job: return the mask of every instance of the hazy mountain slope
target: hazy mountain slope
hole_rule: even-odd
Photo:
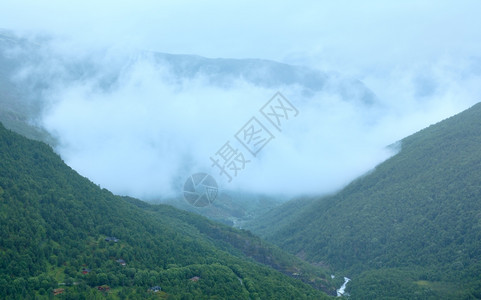
[[[303,93],[311,94],[315,92],[322,91],[331,92],[339,95],[346,101],[357,101],[367,104],[374,104],[377,100],[375,95],[360,81],[353,78],[346,78],[339,74],[331,73],[325,73],[302,66],[290,65],[273,61],[258,59],[228,59],[220,58],[214,59],[191,55],[177,55],[161,53],[152,53],[156,61],[162,65],[167,67],[177,78],[192,78],[200,76],[208,78],[210,83],[214,85],[228,86],[236,80],[241,79],[258,86],[270,88],[277,88],[285,86],[297,86],[301,87]]]
[[[350,285],[353,296],[372,298],[399,297],[413,298],[418,291],[424,297],[480,297],[481,257],[481,103],[465,111],[402,140],[402,150],[370,173],[358,179],[337,194],[294,209],[289,204],[273,210],[267,215],[259,218],[247,227],[286,249],[311,261],[333,266],[337,270],[345,270],[354,277]]]
[[[51,143],[52,141],[47,132],[32,123],[40,110],[40,108],[35,100],[35,96],[27,92],[31,87],[26,84],[22,87],[15,81],[15,77],[20,67],[27,63],[31,62],[35,48],[29,42],[15,37],[8,32],[0,30],[0,120],[7,127],[30,138],[41,140]],[[22,56],[21,58],[15,53],[20,49],[31,50],[32,56]]]
[[[282,87],[291,86],[299,87],[302,93],[310,94],[323,91],[339,95],[343,100],[358,102],[369,106],[377,101],[376,96],[357,79],[344,77],[339,74],[322,72],[304,67],[257,59],[214,59],[191,55],[168,54],[138,50],[125,55],[121,59],[101,51],[76,55],[56,52],[53,39],[48,37],[22,38],[7,30],[0,30],[0,121],[8,128],[34,139],[40,139],[52,144],[53,140],[44,130],[35,126],[47,104],[50,91],[60,86],[83,85],[93,85],[99,89],[107,91],[116,88],[122,74],[140,60],[147,60],[156,67],[167,71],[172,84],[186,79],[201,78],[213,86],[228,87],[240,80],[258,86],[277,89]]]
[[[325,294],[311,286],[334,291],[325,273],[298,260],[276,248],[268,245],[250,234],[209,221],[202,217],[166,206],[152,206],[134,199],[118,197],[90,182],[65,165],[57,155],[45,144],[28,140],[0,126],[0,298],[17,298],[50,297],[53,289],[63,282],[66,295],[92,299],[103,295],[96,286],[109,285],[111,297],[145,298],[154,295],[146,290],[158,284],[163,290],[160,296],[193,299],[217,297],[224,299],[240,299],[325,298]],[[298,272],[303,274],[303,281],[313,281],[309,285],[276,271],[272,267],[276,268],[285,273]],[[104,239],[111,236],[118,238],[119,242],[109,242]],[[201,277],[198,281],[190,281],[195,276]],[[122,265],[120,259],[124,260],[127,265]],[[81,273],[84,269],[88,269],[86,274]]]

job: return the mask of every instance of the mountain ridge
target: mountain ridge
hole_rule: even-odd
[[[304,299],[329,297],[320,288],[334,294],[334,288],[325,271],[311,266],[262,241],[251,234],[210,221],[202,217],[164,205],[155,206],[130,198],[116,196],[79,175],[69,167],[44,143],[29,140],[0,126],[0,237],[0,295],[4,298],[30,298],[47,299],[61,286],[66,297],[79,297],[95,299],[107,294],[112,298],[159,298],[148,290],[154,286],[162,286],[161,297],[174,299],[187,298],[213,298],[238,299],[279,298],[297,295]],[[303,277],[293,278],[292,272],[303,272]]]
[[[392,290],[412,289],[411,298],[417,292],[429,298],[446,297],[480,297],[476,292],[476,278],[481,278],[481,253],[478,246],[481,242],[480,225],[481,203],[481,102],[466,111],[422,130],[402,140],[402,147],[399,153],[377,166],[374,170],[355,180],[337,194],[321,198],[304,206],[305,201],[299,200],[297,210],[290,209],[287,219],[281,219],[288,211],[280,206],[245,227],[287,250],[310,261],[332,266],[335,270],[348,272],[352,276],[348,288],[356,297],[379,298],[393,296],[387,292],[383,294],[379,285],[380,277],[386,276],[388,268],[394,274]],[[458,293],[453,288],[447,292],[439,288],[439,282],[454,282],[459,286]],[[379,294],[368,294],[366,286],[377,285]],[[414,283],[420,281],[429,282],[422,287]]]
[[[147,60],[156,68],[168,70],[172,82],[201,77],[213,86],[228,87],[241,80],[256,86],[275,89],[288,86],[301,88],[302,93],[309,95],[321,91],[337,94],[345,101],[359,102],[367,106],[374,105],[378,102],[375,94],[359,80],[334,73],[328,73],[302,66],[293,65],[262,59],[248,59],[210,58],[194,55],[172,54],[142,50],[134,51],[122,59],[108,57],[108,50],[99,51],[99,53],[77,55],[56,53],[51,44],[56,42],[53,37],[22,37],[4,29],[0,34],[0,120],[8,128],[37,140],[42,140],[54,146],[55,139],[42,128],[39,121],[45,105],[45,98],[50,89],[75,83],[80,84],[93,81],[96,88],[105,91],[114,88],[122,74],[140,60]]]

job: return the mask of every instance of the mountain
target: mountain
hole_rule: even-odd
[[[336,291],[325,271],[307,264],[245,231],[235,229],[210,221],[203,217],[164,205],[151,205],[135,199],[116,196],[94,184],[71,169],[45,143],[29,140],[0,126],[0,298],[46,299],[62,291],[62,298],[96,299],[106,295],[110,299],[124,298],[135,299],[154,298],[187,299],[323,299],[328,297],[320,288],[332,294]],[[162,292],[155,293],[148,289],[159,285]]]
[[[256,59],[231,59],[217,58],[215,59],[192,55],[178,55],[152,52],[151,54],[157,63],[168,68],[169,71],[178,78],[193,78],[201,76],[208,79],[209,83],[213,85],[226,86],[231,84],[236,80],[242,79],[249,83],[262,87],[278,89],[287,86],[298,86],[302,88],[302,92],[306,94],[311,94],[321,91],[328,91],[338,95],[346,101],[357,101],[367,105],[375,104],[377,99],[373,92],[369,89],[360,81],[356,79],[342,76],[336,73],[327,73],[301,66],[291,65],[268,60]]]
[[[241,81],[251,85],[275,90],[295,87],[301,94],[308,95],[324,92],[338,96],[342,101],[359,103],[366,108],[376,105],[377,99],[370,89],[358,80],[334,73],[323,72],[305,67],[258,59],[234,59],[208,58],[192,55],[170,54],[138,50],[112,54],[109,50],[77,54],[77,50],[59,51],[56,47],[59,41],[47,36],[21,37],[8,30],[0,30],[0,120],[4,126],[29,138],[46,142],[50,145],[57,146],[62,143],[53,132],[47,132],[43,127],[43,112],[53,104],[52,95],[58,90],[81,86],[94,86],[96,91],[111,92],[118,88],[122,81],[122,76],[132,71],[139,62],[146,62],[150,65],[169,74],[167,81],[173,85],[186,80],[202,78],[203,82],[213,87],[227,88]],[[256,195],[243,195],[237,192],[228,191],[218,197],[209,209],[197,209],[181,198],[167,199],[162,198],[162,201],[182,209],[195,212],[230,225],[257,216],[282,202],[278,198]]]
[[[20,71],[20,67],[28,63],[33,62],[32,58],[35,48],[31,43],[24,39],[17,38],[9,32],[0,30],[0,122],[2,122],[9,128],[21,134],[37,140],[43,140],[51,144],[53,140],[46,131],[38,126],[35,126],[32,122],[39,114],[41,108],[34,93],[27,92],[30,88],[29,83],[20,84],[15,80],[16,74]],[[17,55],[18,49],[30,50],[32,56],[28,55]]]
[[[254,232],[296,255],[314,263],[331,267],[352,279],[347,286],[347,290],[355,299],[481,299],[481,103],[461,113],[403,139],[400,143],[401,151],[334,195],[317,199],[298,199],[275,209],[245,226]]]
[[[48,36],[22,37],[8,30],[0,29],[0,120],[6,127],[31,138],[54,144],[55,140],[39,126],[43,111],[49,103],[48,92],[59,86],[68,86],[78,84],[88,84],[94,82],[96,87],[106,91],[115,89],[123,73],[127,71],[139,61],[146,60],[157,68],[166,70],[170,75],[172,83],[186,79],[203,78],[212,86],[228,87],[240,80],[260,87],[278,89],[284,87],[299,87],[302,93],[309,95],[321,91],[333,93],[345,101],[355,101],[367,106],[375,104],[377,99],[373,92],[357,79],[343,76],[333,72],[327,73],[301,66],[290,65],[268,60],[254,59],[233,59],[209,58],[193,55],[170,54],[140,50],[130,52],[120,59],[115,55],[109,56],[108,50],[79,55],[56,52],[54,39]]]

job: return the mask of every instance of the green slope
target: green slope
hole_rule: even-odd
[[[40,142],[31,141],[0,126],[0,298],[52,298],[54,288],[65,288],[64,294],[54,296],[60,298],[115,299],[120,298],[138,299],[151,298],[190,299],[315,299],[328,298],[321,288],[332,293],[334,289],[324,272],[262,241],[248,232],[233,229],[193,214],[162,205],[153,206],[134,199],[115,196],[105,189],[101,189],[66,166],[50,147]],[[162,293],[147,292],[149,288],[157,285],[162,286]],[[98,286],[109,285],[110,291],[99,291]],[[104,241],[111,236],[118,238],[118,242]],[[284,274],[302,273],[294,279]],[[120,265],[118,259],[123,259],[127,265]],[[90,269],[87,274],[82,274],[82,269]],[[189,279],[199,276],[199,281]]]
[[[347,287],[354,298],[433,298],[481,298],[481,104],[477,104],[466,111],[421,131],[403,140],[400,153],[376,167],[374,171],[356,180],[336,195],[313,201],[298,201],[294,210],[292,203],[274,210],[246,227],[286,249],[311,261],[331,266],[354,279]]]

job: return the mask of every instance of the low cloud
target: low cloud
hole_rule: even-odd
[[[387,146],[412,133],[464,109],[475,102],[475,94],[480,95],[479,77],[471,74],[460,75],[456,68],[451,69],[440,64],[433,66],[419,79],[419,72],[404,70],[385,78],[365,78],[378,98],[375,103],[352,101],[329,89],[306,94],[299,85],[284,85],[266,88],[239,78],[220,85],[200,73],[192,77],[183,77],[173,73],[170,65],[163,64],[149,55],[131,55],[117,61],[125,62],[112,67],[120,72],[108,89],[98,82],[110,71],[100,64],[95,76],[82,80],[63,82],[48,91],[47,97],[52,105],[43,114],[43,124],[60,142],[57,150],[68,164],[95,182],[117,193],[153,200],[179,196],[186,178],[194,172],[208,172],[216,178],[222,189],[265,194],[290,196],[332,193],[394,154]],[[298,109],[299,115],[285,123],[282,132],[276,131],[258,111],[279,90]],[[233,137],[252,116],[257,117],[275,137],[254,157]],[[250,161],[230,182],[209,159],[228,141]],[[464,81],[459,80],[458,76],[465,76]]]
[[[372,0],[359,3],[335,3],[324,1],[291,2],[280,5],[276,2],[247,2],[227,5],[223,2],[147,1],[135,5],[108,1],[100,4],[82,1],[35,4],[28,1],[9,1],[0,12],[0,26],[28,33],[40,31],[54,37],[36,39],[32,51],[39,54],[24,61],[16,79],[30,89],[32,101],[42,101],[43,112],[39,122],[59,141],[57,150],[68,164],[85,176],[116,193],[154,200],[180,195],[184,180],[192,173],[201,171],[215,175],[222,189],[289,196],[332,193],[394,154],[385,147],[408,135],[468,108],[481,99],[481,78],[479,1],[413,1],[389,3]],[[361,88],[352,80],[344,81],[344,90],[338,87],[308,88],[300,82],[287,83],[265,77],[273,76],[268,65],[249,78],[196,65],[201,72],[184,72],[182,62],[174,66],[155,57],[155,51],[229,58],[261,58],[307,66],[329,76],[361,80]],[[299,115],[288,122],[281,132],[270,126],[275,138],[255,157],[251,157],[234,138],[235,134],[253,115],[264,121],[258,111],[279,90],[299,111]],[[231,183],[213,167],[210,159],[228,140],[251,160]],[[369,104],[357,94],[365,88],[374,95]],[[236,63],[256,67],[239,59]],[[207,60],[196,57],[199,62]]]

